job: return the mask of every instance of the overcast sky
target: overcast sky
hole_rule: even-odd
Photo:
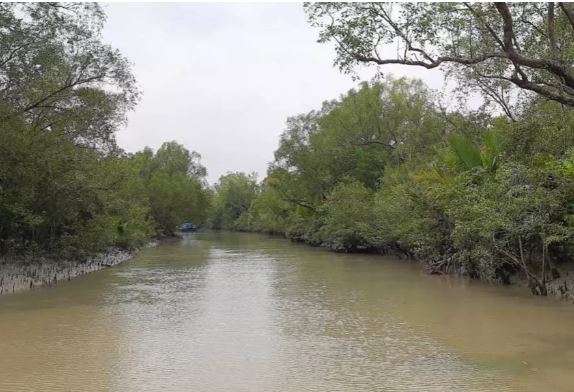
[[[129,114],[129,125],[117,134],[119,145],[131,153],[149,145],[155,150],[165,141],[175,140],[202,155],[202,161],[208,170],[208,179],[211,184],[228,171],[258,172],[260,180],[265,176],[267,165],[272,159],[287,117],[319,108],[324,100],[335,98],[358,84],[348,75],[343,75],[332,65],[335,53],[332,46],[316,43],[317,31],[307,24],[301,4],[288,3],[278,4],[184,4],[117,3],[104,5],[109,19],[104,30],[104,38],[131,60],[143,97],[136,110]],[[439,89],[443,83],[440,73],[416,68],[397,67],[385,69],[397,76],[420,77],[431,87]],[[367,80],[373,72],[367,70],[362,74]]]

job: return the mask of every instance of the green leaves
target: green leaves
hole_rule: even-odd
[[[485,133],[483,137],[483,146],[481,150],[481,155],[482,165],[486,170],[491,171],[495,171],[498,165],[501,152],[501,143],[500,138],[497,133],[491,131]]]
[[[465,170],[470,170],[476,167],[482,166],[482,159],[479,148],[462,136],[457,135],[449,137],[449,144],[451,148],[456,155],[460,167]]]
[[[0,88],[0,100],[4,105],[0,119],[4,121],[17,117],[37,129],[61,133],[75,143],[103,150],[114,148],[113,132],[124,122],[126,111],[132,109],[138,100],[139,94],[129,63],[117,50],[102,42],[101,31],[105,17],[99,5],[94,3],[75,4],[35,3],[5,3],[0,6],[0,19],[4,28],[0,41],[0,77],[3,82]]]
[[[549,3],[380,3],[309,3],[304,6],[310,24],[319,29],[319,42],[335,44],[335,64],[344,72],[353,74],[362,65],[367,64],[375,67],[400,64],[432,69],[443,67],[462,87],[480,92],[489,106],[496,105],[510,118],[514,118],[514,111],[521,108],[520,102],[529,102],[531,95],[516,94],[510,87],[541,96],[574,107],[574,95],[570,89],[574,79],[572,75],[573,48],[572,9],[570,5]],[[512,40],[505,42],[504,31],[512,31]]]
[[[475,168],[483,168],[488,171],[495,171],[498,163],[501,146],[497,134],[492,132],[484,132],[482,143],[478,144],[471,142],[467,137],[460,135],[454,135],[448,138],[450,147],[456,158],[453,163],[459,170],[471,170]]]
[[[117,148],[114,133],[124,123],[126,112],[134,107],[140,95],[128,60],[117,50],[102,41],[101,31],[105,17],[99,4],[1,3],[0,8],[0,103],[0,252],[25,252],[32,249],[67,257],[79,257],[113,246],[131,247],[140,245],[155,233],[171,234],[178,225],[189,219],[199,224],[205,222],[209,196],[204,179],[207,170],[200,164],[200,155],[174,142],[166,143],[155,155],[149,150],[130,156]]]
[[[217,229],[249,230],[249,211],[253,202],[259,191],[256,179],[256,174],[233,173],[229,173],[221,177],[216,185],[208,222],[211,227]]]
[[[363,184],[352,178],[347,178],[342,181],[330,192],[321,208],[320,212],[323,217],[322,221],[323,223],[319,233],[320,240],[326,246],[339,251],[346,251],[369,248],[371,247],[367,239],[370,235],[373,204],[372,197],[372,192],[367,189]]]
[[[291,238],[341,251],[376,249],[382,252],[392,250],[408,257],[414,256],[423,261],[431,271],[441,273],[455,272],[486,280],[507,282],[510,274],[521,272],[529,279],[535,293],[544,294],[550,266],[558,260],[571,260],[574,243],[574,162],[572,150],[574,141],[570,136],[572,111],[546,103],[532,104],[529,115],[517,123],[500,118],[491,119],[487,114],[438,113],[429,102],[430,93],[416,81],[388,80],[381,83],[364,84],[336,100],[325,103],[322,110],[290,119],[273,163],[261,188],[255,195],[248,210],[219,221],[228,223],[223,227],[281,233]],[[233,192],[225,191],[214,205],[213,216],[225,217],[224,200],[234,200]]]
[[[133,159],[138,168],[143,181],[144,192],[149,200],[150,214],[158,234],[169,235],[173,234],[177,227],[183,223],[190,221],[196,224],[204,224],[207,219],[207,211],[211,196],[204,181],[206,170],[200,163],[200,155],[195,152],[189,152],[183,145],[173,142],[165,142],[155,154],[149,148],[136,154]]]

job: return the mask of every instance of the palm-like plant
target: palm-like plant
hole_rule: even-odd
[[[477,144],[462,136],[458,135],[450,137],[448,142],[454,158],[447,162],[454,166],[458,169],[464,171],[479,167],[492,172],[496,170],[500,151],[500,143],[495,133],[491,132],[487,132],[484,136],[481,144]]]

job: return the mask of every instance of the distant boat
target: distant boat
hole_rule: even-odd
[[[182,232],[189,232],[193,231],[197,229],[197,226],[190,222],[189,222],[182,224],[179,228],[179,230]]]

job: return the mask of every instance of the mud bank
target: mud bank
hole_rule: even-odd
[[[125,262],[131,259],[137,251],[128,251],[116,248],[112,248],[106,252],[102,253],[83,261],[73,260],[56,260],[45,258],[18,258],[14,259],[4,258],[0,258],[0,295],[19,292],[42,286],[52,286],[57,284],[88,273],[93,272]],[[158,242],[151,242],[145,247],[155,246]]]
[[[552,296],[574,303],[574,267],[570,263],[558,267],[560,277],[551,281],[547,283],[548,296]]]

